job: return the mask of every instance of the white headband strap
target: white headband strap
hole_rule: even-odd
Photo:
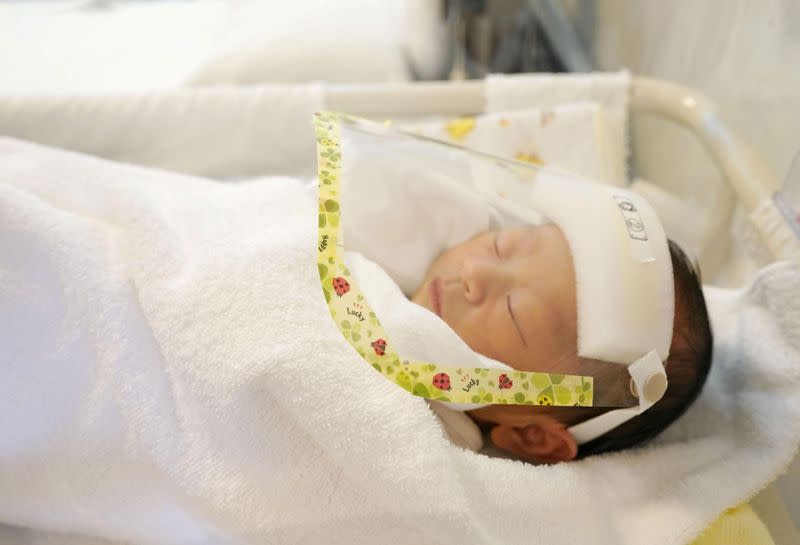
[[[531,205],[559,226],[570,246],[577,281],[578,353],[583,357],[629,365],[655,349],[663,362],[668,357],[674,316],[674,292],[672,266],[666,237],[657,215],[645,200],[632,192],[604,186],[545,168],[534,185],[531,194]]]
[[[667,381],[665,369],[657,353],[654,349],[645,356],[628,367],[630,373],[636,387],[640,403],[638,407],[611,410],[598,416],[571,427],[568,430],[579,444],[584,444],[604,434],[636,416],[646,411],[662,398],[667,388]]]
[[[667,378],[662,362],[667,360],[672,339],[674,312],[674,284],[671,258],[665,232],[655,212],[643,198],[631,192],[583,181],[572,175],[543,169],[533,189],[533,206],[559,226],[570,245],[577,282],[578,350],[579,356],[627,365],[639,398],[639,406],[610,411],[568,429],[579,444],[589,442],[647,410],[663,397],[667,387]]]

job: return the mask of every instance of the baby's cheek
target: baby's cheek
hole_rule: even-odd
[[[521,346],[519,335],[509,318],[499,311],[490,313],[480,321],[480,328],[483,350],[478,350],[484,355],[507,364],[516,368],[514,364],[518,357]]]
[[[487,331],[485,326],[487,321],[485,317],[479,312],[472,310],[466,310],[448,324],[471,349],[484,355],[491,357],[492,345],[492,336]]]

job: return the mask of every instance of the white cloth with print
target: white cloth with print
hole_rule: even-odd
[[[530,105],[521,110],[513,109],[447,121],[400,124],[407,130],[433,138],[448,141],[487,153],[540,165],[558,165],[584,177],[617,186],[627,186],[625,175],[625,157],[619,153],[625,138],[618,133],[618,126],[601,103],[575,101],[548,107],[535,108]]]
[[[486,113],[505,113],[533,108],[547,110],[578,101],[590,101],[602,106],[606,121],[609,136],[606,147],[606,152],[618,169],[616,177],[621,180],[627,180],[627,159],[629,151],[628,134],[628,104],[630,89],[630,74],[624,71],[615,73],[555,74],[494,74],[486,77]]]
[[[486,457],[450,444],[426,403],[397,387],[363,362],[332,323],[320,289],[316,263],[317,189],[288,177],[228,185],[170,173],[117,164],[4,139],[0,143],[0,372],[0,520],[3,539],[54,544],[73,542],[149,544],[374,543],[573,543],[671,545],[688,542],[728,507],[744,501],[789,462],[800,438],[796,423],[800,417],[800,321],[794,301],[800,289],[800,274],[789,265],[774,265],[741,292],[709,292],[717,339],[717,358],[709,387],[687,416],[658,443],[650,448],[550,467]],[[411,321],[428,312],[407,302]]]

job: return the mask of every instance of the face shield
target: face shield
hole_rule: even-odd
[[[668,384],[663,363],[669,355],[674,314],[674,289],[670,255],[663,227],[649,204],[631,192],[590,182],[561,170],[507,160],[396,130],[389,126],[337,114],[323,113],[315,116],[319,171],[318,267],[322,290],[334,322],[341,331],[340,317],[356,308],[370,319],[366,334],[342,333],[359,355],[387,378],[414,395],[446,403],[465,404],[477,402],[473,393],[456,385],[477,380],[491,391],[491,404],[620,407],[569,429],[579,443],[588,442],[649,408],[663,396]],[[463,239],[459,221],[477,217],[489,230],[550,220],[560,228],[570,246],[576,277],[578,356],[623,365],[635,402],[620,402],[620,382],[592,376],[517,371],[483,356],[484,367],[464,367],[455,362],[414,361],[397,353],[375,314],[345,265],[343,227],[351,198],[375,202],[375,216],[365,218],[372,230],[347,229],[349,239],[365,238],[358,246],[373,244],[374,253],[384,255],[388,264],[401,247],[415,254],[416,269],[402,262],[393,276],[406,289],[419,281],[428,265],[441,251]],[[411,236],[420,226],[391,222],[385,216],[392,206],[414,206],[416,222],[426,225],[425,236]],[[437,217],[437,203],[456,195],[463,204],[454,218]],[[381,233],[377,247],[375,232]]]

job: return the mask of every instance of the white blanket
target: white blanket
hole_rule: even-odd
[[[718,359],[714,373],[719,383],[660,446],[551,467],[488,458],[450,445],[424,401],[407,394],[361,361],[331,322],[315,270],[316,187],[291,179],[224,185],[194,178],[112,163],[8,140],[0,141],[0,407],[0,517],[3,524],[133,543],[436,543],[677,544],[689,542],[724,509],[746,499],[788,463],[800,437],[795,423],[800,417],[800,318],[792,304],[800,290],[800,274],[785,265],[767,270],[748,291],[720,293],[715,302]]]

